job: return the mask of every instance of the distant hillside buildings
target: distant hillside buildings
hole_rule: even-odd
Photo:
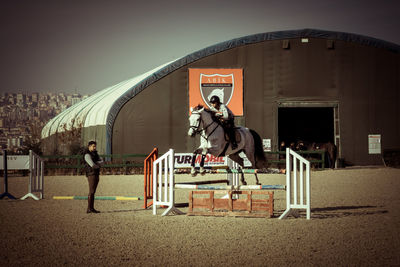
[[[79,94],[51,93],[2,93],[0,96],[0,147],[14,153],[18,153],[23,150],[27,141],[32,142],[39,142],[40,138],[41,129],[49,120],[69,107],[88,97],[87,95],[83,96]]]

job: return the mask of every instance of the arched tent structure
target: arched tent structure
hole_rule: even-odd
[[[361,165],[381,163],[380,155],[369,154],[368,134],[378,134],[382,139],[382,148],[400,148],[400,111],[397,105],[400,101],[399,78],[399,45],[355,34],[308,29],[257,34],[235,39],[209,47],[164,65],[145,74],[101,91],[57,116],[43,130],[44,143],[61,130],[64,123],[70,123],[72,118],[81,119],[83,124],[82,139],[83,144],[91,139],[97,139],[100,152],[117,154],[130,153],[148,153],[155,145],[164,151],[173,146],[177,151],[191,151],[198,142],[187,137],[189,105],[189,68],[243,69],[243,116],[237,118],[237,123],[256,130],[263,138],[271,139],[273,149],[277,148],[279,141],[287,139],[315,139],[309,141],[333,141],[338,145],[341,157],[352,163]]]
[[[81,135],[83,144],[90,140],[97,140],[101,153],[106,153],[106,145],[109,139],[107,139],[106,130],[107,118],[112,107],[118,99],[118,98],[140,82],[158,70],[169,64],[169,63],[159,66],[159,67],[144,74],[125,81],[100,91],[99,92],[67,109],[49,121],[42,130],[42,137],[45,141],[45,151],[53,151],[58,144],[57,135],[63,133],[77,130],[82,131]]]

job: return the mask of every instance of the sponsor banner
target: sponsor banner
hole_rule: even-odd
[[[28,170],[29,168],[29,155],[10,155],[12,156],[7,156],[7,169],[12,170]],[[3,156],[0,156],[0,169],[3,170],[4,168],[4,161]]]
[[[175,153],[175,168],[186,168],[191,167],[192,158],[193,154],[191,153]],[[208,154],[207,154],[205,160],[205,162],[204,166],[207,167],[224,167],[228,166],[227,157],[218,157]],[[251,167],[251,163],[243,152],[242,152],[238,155],[244,159],[244,166],[247,167]],[[201,159],[201,155],[197,155],[195,163],[195,166],[199,166]]]
[[[192,158],[193,154],[191,153],[175,153],[175,168],[180,168],[191,167]],[[204,166],[206,167],[219,166],[227,166],[227,158],[225,157],[216,157],[212,155],[208,154],[207,154],[205,159],[205,163]],[[197,155],[196,160],[196,166],[199,166],[201,159],[201,155]]]
[[[219,97],[221,102],[230,108],[235,116],[243,116],[243,69],[195,69],[189,68],[189,109],[198,105],[201,104],[209,108],[211,107],[210,98],[215,95]]]

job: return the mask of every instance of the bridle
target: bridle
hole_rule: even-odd
[[[190,128],[195,132],[193,133],[198,134],[205,139],[208,140],[208,139],[215,131],[220,125],[217,123],[216,127],[212,130],[208,136],[206,134],[205,137],[202,133],[204,130],[204,132],[213,124],[217,122],[213,120],[211,123],[206,126],[203,126],[200,130],[200,125],[202,121],[201,117],[201,113],[197,112],[192,112],[192,114],[200,116],[199,117],[199,119],[197,121],[197,126],[190,126]]]

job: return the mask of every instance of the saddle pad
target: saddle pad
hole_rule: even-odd
[[[239,131],[238,132],[237,128],[235,128],[235,135],[236,143],[240,143],[241,141],[241,135]],[[230,141],[229,138],[229,137],[226,131],[225,132],[225,140]]]

